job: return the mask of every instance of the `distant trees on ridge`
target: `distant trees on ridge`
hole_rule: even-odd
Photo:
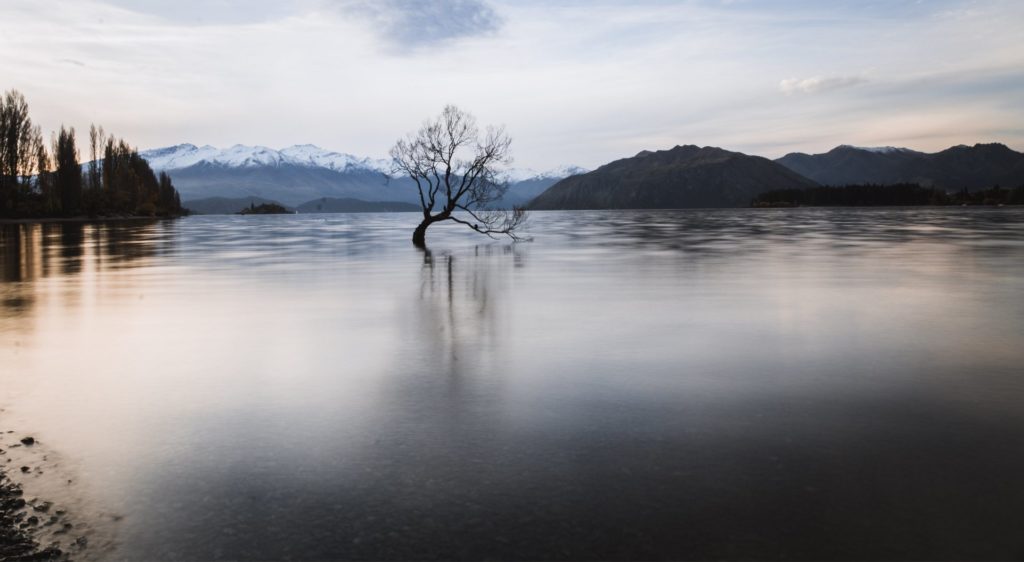
[[[790,189],[769,191],[756,196],[751,205],[757,207],[828,206],[923,206],[976,205],[1017,205],[1024,204],[1024,186],[1007,189],[997,185],[989,189],[971,191],[964,189],[954,192],[948,192],[911,183],[888,185],[868,184],[837,186],[822,186],[803,189]]]

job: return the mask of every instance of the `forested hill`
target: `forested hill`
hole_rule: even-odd
[[[755,196],[768,190],[811,187],[814,182],[768,159],[725,150],[720,148],[688,145],[656,152],[644,151],[633,157],[614,161],[591,172],[573,176],[560,181],[529,203],[530,209],[608,209],[734,207],[748,206]]]

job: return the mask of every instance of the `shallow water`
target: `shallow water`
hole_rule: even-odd
[[[0,225],[0,429],[11,467],[29,462],[34,472],[14,475],[30,492],[67,505],[93,539],[86,550],[94,557],[145,559],[337,559],[1022,558],[1024,549],[1024,209],[829,209],[536,213],[531,218],[532,243],[492,242],[458,228],[432,227],[427,254],[407,242],[416,215],[199,216],[163,223]],[[38,446],[10,448],[20,435],[34,435]]]

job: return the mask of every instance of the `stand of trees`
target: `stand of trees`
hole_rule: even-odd
[[[62,127],[55,133],[49,151],[43,140],[40,128],[32,123],[24,96],[13,90],[5,93],[0,100],[0,218],[23,218],[96,216],[178,216],[183,214],[179,196],[165,172],[157,176],[138,152],[124,141],[104,134],[103,129],[92,125],[89,136],[90,160],[83,171],[74,129]]]
[[[751,204],[756,207],[831,206],[918,206],[983,205],[1024,205],[1024,186],[1008,189],[997,186],[984,190],[971,191],[964,189],[957,192],[947,192],[943,190],[923,187],[917,184],[900,184],[888,185],[867,184],[859,185],[833,186],[769,191],[757,196]]]

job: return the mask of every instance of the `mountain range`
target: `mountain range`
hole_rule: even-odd
[[[392,174],[389,160],[363,158],[343,153],[328,151],[310,144],[293,146],[278,150],[266,147],[237,145],[225,149],[188,143],[139,152],[155,171],[167,171],[187,206],[198,207],[196,201],[213,199],[207,207],[221,209],[246,206],[252,201],[273,201],[302,210],[316,207],[316,201],[326,199],[419,204],[416,188],[410,179]],[[587,171],[574,166],[565,166],[544,172],[524,169],[504,169],[504,175],[511,185],[505,197],[496,205],[511,206],[524,204],[564,177]]]
[[[1015,151],[1002,144],[990,143],[971,146],[958,145],[936,153],[925,153],[903,148],[886,147],[880,148],[861,148],[843,145],[822,154],[791,153],[775,161],[780,164],[822,185],[916,183],[923,186],[949,190],[990,188],[995,185],[1016,186],[1024,182],[1024,154]]]
[[[995,185],[1014,186],[1024,185],[1024,155],[998,143],[961,145],[931,154],[898,147],[867,148],[842,145],[822,154],[791,153],[774,160],[713,147],[685,145],[666,150],[640,152],[634,156],[614,161],[589,172],[571,165],[544,172],[525,169],[503,170],[511,188],[498,206],[528,205],[532,209],[678,208],[747,206],[757,196],[767,191],[828,185],[916,183],[945,190],[982,189]],[[324,150],[312,145],[299,145],[277,150],[265,147],[236,145],[227,149],[184,144],[141,152],[155,170],[169,172],[186,205],[198,212],[234,212],[254,202],[277,202],[304,212],[360,212],[412,210],[419,202],[412,180],[391,173],[390,162]]]
[[[604,165],[591,172],[572,176],[555,184],[528,205],[532,209],[688,208],[701,207],[733,207],[750,205],[753,198],[768,191],[796,189],[825,185],[916,183],[926,187],[948,190],[981,190],[997,185],[1012,187],[1024,185],[1024,155],[1001,144],[977,144],[973,146],[960,145],[932,154],[896,147],[865,148],[843,145],[823,154],[792,153],[774,161],[714,147],[682,146],[655,152],[648,151]]]

